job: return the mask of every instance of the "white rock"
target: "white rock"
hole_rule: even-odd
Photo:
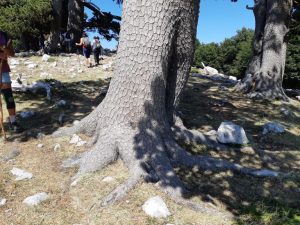
[[[33,173],[30,173],[18,168],[14,168],[10,171],[13,175],[17,176],[15,180],[18,181],[24,180],[27,179],[31,179],[33,175],[31,174]]]
[[[25,199],[24,199],[23,203],[29,206],[35,206],[48,199],[49,197],[47,193],[43,192],[41,193],[39,193],[32,196],[30,196]]]
[[[44,62],[48,62],[51,57],[50,55],[44,54],[42,57],[42,61]]]
[[[81,122],[79,120],[75,120],[74,122],[73,120],[73,125],[77,125]]]
[[[284,133],[285,131],[285,127],[280,124],[273,122],[270,122],[266,123],[263,127],[263,135],[270,133],[276,133],[274,134]]]
[[[148,215],[152,217],[158,218],[170,216],[171,214],[166,205],[164,201],[158,196],[156,196],[149,199],[143,204],[142,208],[144,212]]]
[[[248,139],[245,132],[243,128],[231,122],[222,122],[219,128],[218,129],[217,139],[220,143],[229,144],[245,144],[249,143]]]
[[[0,207],[4,206],[6,204],[7,200],[4,198],[0,198]]]
[[[83,73],[83,71],[84,70],[80,69],[79,68],[78,73]]]
[[[102,66],[103,70],[107,71],[110,67],[110,65],[106,64]]]
[[[73,135],[69,143],[71,144],[75,144],[81,141],[82,141],[80,137],[76,134],[73,134]]]
[[[19,61],[15,59],[11,59],[9,64],[12,65],[18,65],[21,63]]]
[[[31,61],[26,61],[25,60],[24,65],[26,65],[35,64]]]
[[[35,115],[35,112],[31,111],[24,111],[20,113],[20,117],[23,119],[27,119]]]
[[[39,148],[43,148],[44,146],[45,145],[41,143],[36,146]]]
[[[300,96],[296,96],[296,99],[300,101]]]
[[[55,143],[54,150],[55,151],[57,151],[61,149],[61,146],[58,142],[56,145]]]
[[[79,147],[83,146],[88,143],[85,141],[80,141],[76,143],[76,146]]]
[[[33,69],[38,67],[38,65],[34,63],[30,64],[26,67],[29,69]]]
[[[57,62],[53,62],[51,66],[53,67],[57,67]]]
[[[41,72],[40,75],[41,78],[45,78],[49,77],[49,74],[46,72]]]
[[[232,80],[237,81],[237,78],[233,76],[229,76],[229,79]]]
[[[108,182],[109,183],[115,181],[115,178],[114,178],[110,176],[106,177],[101,180],[104,182]]]

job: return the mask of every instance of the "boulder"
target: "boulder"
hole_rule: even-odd
[[[249,141],[243,128],[231,122],[222,122],[219,128],[218,127],[217,139],[220,143],[227,144],[245,144],[249,143]]]
[[[282,125],[275,122],[269,122],[265,124],[264,123],[263,130],[263,135],[270,133],[278,134],[286,132],[285,131],[285,127]]]
[[[152,217],[159,218],[164,218],[170,216],[171,214],[165,203],[160,196],[156,196],[149,199],[143,204],[142,208],[144,212],[148,215]]]
[[[24,199],[23,203],[29,206],[35,206],[48,199],[49,197],[47,193],[43,192],[41,193],[39,193],[32,196],[30,196]]]
[[[202,61],[202,64],[204,68],[203,70],[204,70],[205,75],[214,75],[219,73],[217,69],[207,66],[205,66],[205,65]]]
[[[10,172],[17,177],[16,178],[16,179],[14,180],[19,181],[27,179],[31,179],[33,175],[31,174],[33,173],[30,173],[18,168],[13,168]]]

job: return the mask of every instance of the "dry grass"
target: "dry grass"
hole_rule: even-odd
[[[30,225],[34,224],[61,225],[71,224],[93,225],[119,224],[124,225],[139,224],[163,224],[172,223],[177,225],[186,224],[204,225],[247,224],[299,224],[300,189],[300,120],[299,103],[295,102],[287,105],[279,102],[269,102],[251,101],[230,90],[223,91],[218,88],[219,83],[191,77],[180,108],[185,123],[188,127],[205,131],[216,129],[223,120],[232,120],[245,128],[255,152],[215,151],[200,145],[184,146],[190,151],[196,154],[204,154],[227,159],[231,161],[258,168],[264,167],[288,172],[290,177],[277,179],[260,179],[233,174],[229,172],[215,173],[209,171],[187,170],[178,167],[178,173],[187,184],[194,190],[193,201],[208,201],[233,215],[231,221],[214,215],[208,215],[194,212],[171,201],[153,184],[140,183],[123,201],[105,208],[99,206],[100,201],[128,176],[127,170],[120,161],[98,172],[89,174],[74,187],[70,187],[70,180],[77,169],[64,169],[60,166],[62,161],[68,157],[87,150],[83,147],[76,147],[69,144],[69,138],[52,139],[48,134],[59,128],[57,118],[60,113],[67,115],[65,125],[69,125],[76,119],[80,119],[89,112],[103,99],[99,86],[108,84],[103,80],[111,75],[100,67],[87,70],[73,77],[68,72],[77,58],[73,56],[70,62],[64,65],[63,58],[56,56],[57,68],[53,69],[50,63],[42,63],[39,68],[30,71],[24,66],[20,66],[15,73],[20,72],[30,74],[31,81],[39,79],[41,67],[50,69],[46,71],[54,75],[50,78],[63,82],[64,88],[54,90],[53,101],[46,101],[43,93],[37,95],[17,94],[18,110],[33,110],[39,113],[33,119],[21,120],[22,125],[28,129],[20,135],[10,135],[8,143],[0,142],[0,157],[7,155],[14,147],[22,153],[13,160],[0,164],[0,197],[8,199],[7,205],[0,208],[0,224],[6,225],[11,224]],[[172,215],[165,219],[152,219],[146,216],[141,207],[145,200],[159,194],[167,203]],[[275,120],[287,126],[287,132],[282,135],[269,135],[265,138],[261,134],[261,125],[266,122]],[[49,193],[50,199],[38,206],[31,208],[21,202],[28,196],[42,191]],[[34,174],[31,180],[16,182],[9,171],[14,167],[22,168]],[[55,102],[60,99],[65,99],[73,104],[70,108],[55,108]],[[286,117],[279,111],[284,106],[296,115],[293,117]],[[113,176],[116,181],[108,183],[101,181],[106,176]],[[39,141],[36,136],[40,131],[48,135]],[[52,150],[57,142],[61,145],[61,149],[57,151]],[[36,148],[38,143],[44,143],[43,149]],[[30,58],[30,61],[40,61],[40,57]],[[223,104],[220,100],[226,98],[227,102]],[[112,59],[106,59],[105,64]]]

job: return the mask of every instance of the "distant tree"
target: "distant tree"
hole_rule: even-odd
[[[293,21],[291,24],[289,36],[287,54],[286,65],[285,74],[283,82],[283,86],[285,87],[294,88],[300,88],[300,23]]]
[[[256,22],[255,29],[255,33],[253,45],[253,57],[246,72],[246,75],[242,82],[237,85],[237,90],[242,91],[249,94],[250,97],[289,100],[285,94],[282,85],[285,68],[287,44],[287,36],[292,16],[292,12],[293,0],[255,0],[253,10]]]

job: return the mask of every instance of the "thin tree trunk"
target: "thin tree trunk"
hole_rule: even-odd
[[[252,60],[248,67],[246,76],[240,84],[238,84],[237,89],[249,94],[250,97],[258,98],[279,99],[288,100],[283,90],[282,85],[285,63],[287,44],[286,36],[288,32],[289,23],[291,19],[291,14],[292,0],[257,0],[254,9],[256,21],[255,39],[254,40],[253,49],[254,55]]]
[[[73,41],[75,42],[79,42],[79,40],[82,34],[83,28],[83,24],[84,8],[82,4],[81,5],[80,0],[69,0],[68,5],[68,19],[67,30],[73,33],[74,39]]]

